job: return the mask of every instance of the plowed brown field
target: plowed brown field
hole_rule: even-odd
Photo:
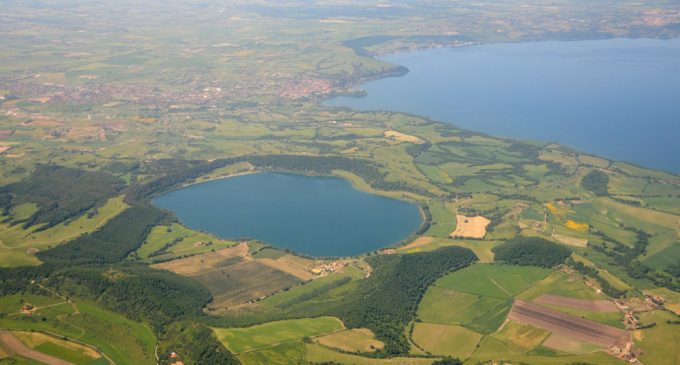
[[[509,315],[509,318],[519,322],[548,330],[556,334],[579,340],[598,346],[605,348],[618,344],[625,343],[628,335],[626,331],[578,317],[566,314],[540,305],[518,300],[514,304]]]
[[[555,305],[577,309],[581,309],[596,312],[614,312],[618,310],[616,306],[611,301],[605,300],[590,300],[573,298],[548,294],[543,294],[533,301],[536,303],[554,305]]]

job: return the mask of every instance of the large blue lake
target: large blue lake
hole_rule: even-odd
[[[392,55],[383,58],[387,61],[408,67],[411,71],[404,77],[382,79],[363,86],[369,95],[363,98],[342,97],[327,101],[327,105],[346,106],[363,110],[391,110],[423,115],[464,128],[497,136],[554,141],[594,154],[678,173],[680,169],[680,40],[613,39],[593,41],[493,44]]]
[[[153,202],[158,206],[173,211],[186,226],[202,230],[224,238],[255,238],[280,247],[315,256],[348,256],[360,254],[391,245],[407,237],[418,229],[422,221],[418,207],[411,203],[355,190],[348,181],[333,177],[309,176],[279,173],[257,173],[206,182],[189,186],[158,197]]]

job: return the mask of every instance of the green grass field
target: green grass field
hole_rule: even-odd
[[[587,286],[583,281],[579,275],[575,274],[570,275],[562,272],[554,272],[545,278],[518,295],[517,298],[530,301],[538,297],[543,294],[550,294],[581,299],[604,299],[603,294],[597,294],[595,290]]]
[[[169,226],[157,226],[152,229],[141,247],[133,253],[133,256],[149,261],[156,258],[180,257],[178,256],[196,254],[233,246],[237,243],[220,239],[212,235],[190,229],[178,223],[174,223]]]
[[[644,351],[640,359],[645,364],[671,365],[680,363],[680,353],[677,349],[677,346],[680,341],[680,325],[667,323],[668,320],[677,321],[678,317],[666,312],[660,311],[654,311],[641,314],[640,320],[642,324],[646,324],[654,322],[658,325],[651,328],[635,331],[633,335],[637,345],[641,347]]]
[[[527,288],[532,284],[546,277],[551,271],[546,269],[528,266],[516,266],[493,264],[476,264],[464,269],[451,273],[436,281],[434,285],[439,287],[467,293],[481,295],[501,299],[508,299],[518,294]]]
[[[474,331],[486,334],[494,332],[504,321],[513,301],[506,299],[502,299],[453,291],[435,286],[429,289],[418,307],[418,318],[424,322],[444,324],[460,324]]]
[[[447,203],[436,201],[428,202],[428,205],[432,218],[433,223],[425,233],[425,235],[445,238],[449,236],[456,228],[456,216],[447,204]]]
[[[334,317],[320,317],[316,318],[310,318],[270,322],[255,326],[246,328],[215,328],[214,330],[219,340],[231,351],[238,354],[243,352],[270,347],[280,344],[299,341],[305,337],[313,337],[342,330],[344,327],[341,321]]]
[[[434,355],[456,357],[462,359],[469,357],[473,352],[481,339],[482,335],[460,326],[426,323],[415,323],[412,338],[413,342],[426,351]]]
[[[243,365],[258,365],[262,364],[281,365],[285,365],[305,362],[306,354],[306,350],[304,344],[301,342],[294,342],[279,345],[239,355],[239,359]]]
[[[0,297],[0,309],[4,316],[0,316],[0,327],[19,330],[41,330],[76,339],[96,347],[112,358],[117,363],[148,363],[152,361],[154,348],[156,341],[154,334],[149,327],[142,323],[130,320],[120,315],[104,309],[94,303],[86,301],[76,301],[75,305],[78,311],[77,313],[73,306],[67,303],[61,304],[63,300],[53,297],[30,295],[12,295]],[[50,306],[38,310],[33,316],[13,315],[26,301],[37,307]]]
[[[350,329],[337,332],[327,335],[321,336],[316,339],[318,343],[324,346],[348,352],[360,353],[373,352],[384,347],[384,343],[376,339],[372,331],[364,328],[362,329]]]

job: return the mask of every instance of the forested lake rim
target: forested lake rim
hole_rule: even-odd
[[[283,173],[255,173],[215,180],[193,185],[162,195],[154,200],[155,205],[173,211],[183,223],[189,227],[212,233],[224,238],[254,238],[282,248],[287,248],[299,253],[316,256],[350,256],[368,252],[394,244],[406,238],[416,231],[423,221],[418,207],[411,203],[355,190],[350,182],[340,178],[324,176],[311,176]]]
[[[536,42],[480,45],[467,47],[429,50],[385,56],[383,60],[409,68],[410,72],[402,77],[382,79],[362,85],[368,95],[363,98],[340,97],[328,101],[327,105],[346,106],[363,110],[384,110],[408,112],[455,124],[460,127],[497,136],[558,142],[591,153],[680,174],[680,145],[677,141],[680,133],[680,39],[663,40],[643,39],[608,39],[602,40],[563,42]]]

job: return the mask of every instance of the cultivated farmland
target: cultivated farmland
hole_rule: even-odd
[[[463,359],[469,357],[475,349],[482,337],[480,334],[457,325],[448,325],[428,323],[415,323],[412,336],[412,341],[418,346],[424,350],[434,355],[458,357]]]
[[[322,345],[328,347],[342,350],[342,351],[359,353],[364,352],[372,352],[383,348],[384,344],[380,341],[375,339],[375,335],[368,329],[361,328],[357,329],[349,329],[323,336],[317,338],[317,342]]]
[[[607,348],[615,345],[625,343],[627,336],[625,331],[609,326],[570,315],[538,305],[522,301],[516,301],[509,315],[511,319],[537,327],[545,329],[559,335],[562,335],[577,339],[603,348]]]
[[[344,329],[342,322],[336,318],[332,317],[319,317],[294,320],[287,320],[267,323],[246,328],[232,328],[228,329],[216,328],[214,330],[219,340],[231,351],[235,353],[249,352],[255,350],[270,347],[284,343],[300,341],[305,337],[314,337],[342,330]]]

